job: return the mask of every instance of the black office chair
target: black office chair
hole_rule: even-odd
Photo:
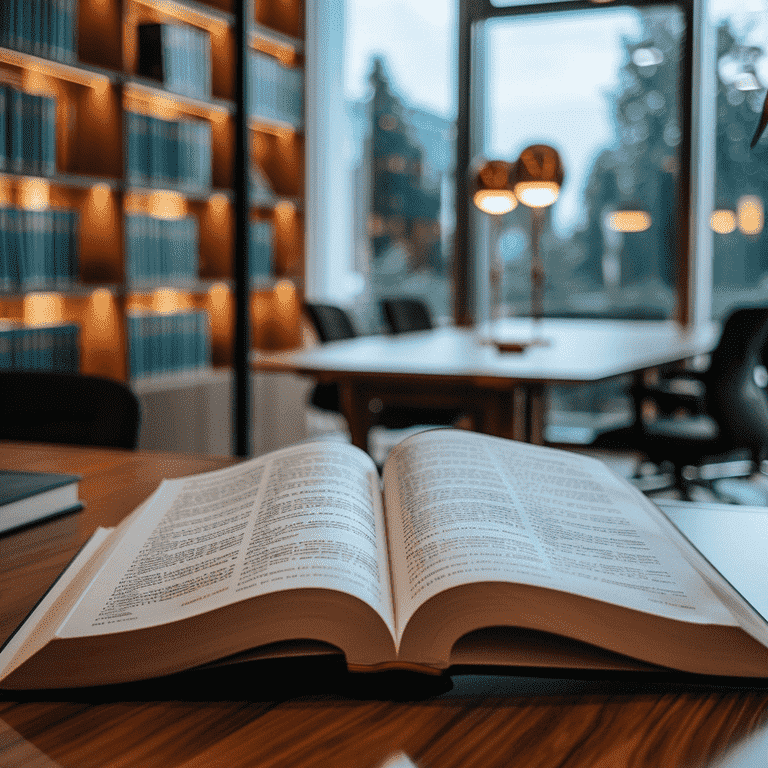
[[[434,325],[429,307],[426,303],[418,299],[409,297],[383,299],[380,306],[389,331],[394,334],[432,329]]]
[[[140,421],[140,408],[138,399],[128,386],[113,380],[99,377],[74,374],[31,371],[0,371],[0,439],[14,441],[54,443],[134,449],[137,444]]]
[[[397,406],[384,406],[375,416],[376,422],[381,426],[391,429],[401,429],[418,425],[451,426],[464,415],[460,408],[424,408],[416,406]],[[336,306],[312,303],[305,303],[304,308],[314,327],[318,337],[324,343],[349,339],[358,336],[352,320],[344,310]],[[337,385],[332,383],[320,383],[315,386],[310,396],[310,404],[323,410],[341,412],[339,391]]]
[[[651,387],[637,389],[634,396],[660,403],[660,416],[651,420],[642,420],[629,428],[606,433],[595,441],[595,447],[617,449],[637,448],[645,459],[662,468],[669,468],[673,487],[678,489],[683,498],[690,499],[695,485],[705,486],[717,495],[717,481],[728,478],[749,476],[759,469],[768,452],[768,376],[763,357],[768,335],[768,308],[741,308],[733,312],[726,321],[717,348],[712,352],[710,367],[701,378],[704,388],[703,395],[694,397],[684,393],[675,400],[673,392]]]

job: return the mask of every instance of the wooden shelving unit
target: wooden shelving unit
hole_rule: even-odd
[[[0,169],[0,206],[74,209],[79,213],[78,274],[70,285],[7,289],[0,293],[0,317],[30,323],[70,321],[80,325],[80,371],[130,381],[126,317],[131,310],[164,312],[185,308],[206,310],[210,326],[212,365],[219,368],[232,365],[234,224],[237,195],[234,182],[235,50],[234,20],[236,0],[77,0],[76,57],[66,64],[0,46],[0,81],[23,91],[51,96],[56,100],[56,171],[51,177],[31,176]],[[304,269],[304,138],[302,121],[288,123],[253,114],[249,126],[251,162],[259,167],[275,194],[271,202],[258,201],[250,209],[250,218],[270,221],[273,228],[273,274],[252,284],[253,345],[273,349],[298,344]],[[132,112],[163,118],[203,121],[211,126],[212,150],[211,187],[206,189],[128,182],[126,113]],[[139,75],[137,25],[154,22],[191,25],[206,31],[210,38],[210,98],[195,98],[170,92],[159,82]],[[125,249],[125,220],[131,213],[166,218],[190,216],[196,220],[199,242],[198,274],[192,279],[129,280]],[[250,49],[275,57],[286,68],[304,70],[304,0],[244,0]]]

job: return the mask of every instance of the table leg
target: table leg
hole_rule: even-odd
[[[368,399],[361,391],[361,387],[356,386],[354,382],[345,381],[339,383],[340,404],[342,413],[346,419],[349,427],[352,444],[368,452],[368,438],[371,422],[368,406]]]
[[[526,394],[525,434],[523,439],[527,442],[538,445],[544,445],[544,438],[546,407],[546,389],[544,385],[540,384],[530,384],[525,387]]]

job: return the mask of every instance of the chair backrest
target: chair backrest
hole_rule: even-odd
[[[326,342],[335,341],[353,338],[358,335],[349,315],[343,310],[337,306],[312,303],[305,303],[304,307],[321,341]]]
[[[418,299],[402,297],[404,298],[386,299],[381,302],[382,311],[390,332],[394,334],[415,331],[428,330],[434,327],[433,321],[429,308],[426,303]]]
[[[707,409],[717,421],[721,429],[737,447],[748,447],[757,461],[765,458],[768,452],[768,376],[764,361],[764,352],[768,338],[768,308],[743,308],[733,311],[726,321],[717,347],[712,353],[706,384]]]
[[[30,442],[62,443],[78,445],[114,447],[133,449],[137,445],[140,420],[140,408],[138,398],[127,385],[110,379],[75,374],[25,371],[0,372],[0,439]]]

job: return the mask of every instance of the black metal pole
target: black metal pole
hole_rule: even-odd
[[[233,445],[236,456],[248,456],[252,453],[251,444],[251,409],[249,355],[251,343],[249,302],[250,284],[248,257],[249,207],[248,186],[249,170],[248,117],[247,113],[248,19],[246,15],[246,0],[239,0],[235,3],[234,26],[235,48],[235,112],[234,116],[235,138],[234,170],[235,226],[233,271],[234,291],[233,406]]]

